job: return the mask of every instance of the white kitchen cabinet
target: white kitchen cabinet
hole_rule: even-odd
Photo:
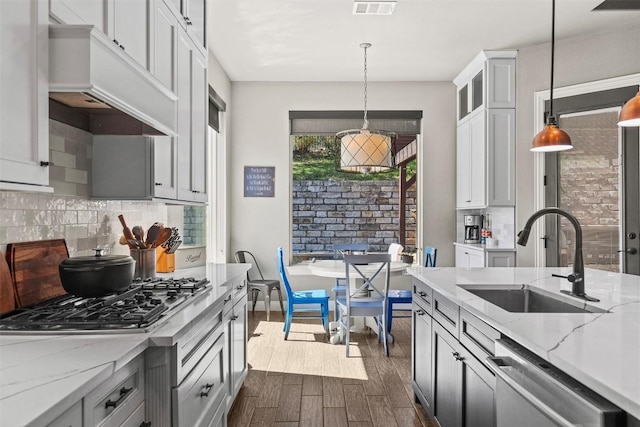
[[[177,60],[177,74],[178,116],[178,199],[189,202],[207,202],[207,120],[208,103],[207,96],[207,66],[206,57],[201,56],[190,39],[184,31],[179,31],[178,37]]]
[[[515,206],[515,51],[482,51],[454,81],[458,87],[457,168],[457,190],[456,201],[458,209],[481,208],[492,206]]]
[[[149,33],[148,28],[149,2],[145,0],[95,0],[91,1],[83,0],[51,0],[51,7],[50,14],[59,22],[65,24],[78,24],[93,25],[106,35],[127,54],[145,69],[149,69],[148,52]]]
[[[98,199],[142,200],[161,199],[175,200],[177,195],[177,151],[176,138],[170,137],[153,137],[135,136],[95,135],[93,141],[92,186],[92,197]]]
[[[1,0],[0,5],[0,189],[54,192],[49,186],[49,172],[48,69],[48,4],[46,0]]]
[[[153,0],[151,17],[150,22],[151,31],[150,50],[150,71],[165,87],[175,93],[177,81],[176,78],[176,66],[178,23],[177,19],[168,6],[163,0]]]
[[[83,427],[82,406],[82,401],[80,400],[75,404],[64,412],[53,421],[46,426],[48,427]]]
[[[228,381],[229,387],[227,395],[227,408],[231,407],[235,398],[240,390],[247,374],[247,351],[248,329],[247,306],[247,289],[245,281],[244,280],[236,282],[232,285],[233,287],[231,299],[226,305],[225,319],[227,322],[226,330],[229,338],[227,344],[228,365],[224,368],[229,375]]]
[[[179,23],[185,30],[189,36],[194,42],[196,48],[205,56],[207,52],[206,47],[206,0],[166,0],[166,2],[178,19]]]
[[[495,267],[515,267],[515,251],[506,249],[504,250],[486,250],[482,247],[478,247],[476,248],[464,245],[456,245],[455,250],[455,263],[456,267],[474,268]]]
[[[515,109],[481,109],[472,113],[467,120],[459,124],[457,131],[457,194],[456,199],[458,208],[482,208],[490,206],[515,206]]]

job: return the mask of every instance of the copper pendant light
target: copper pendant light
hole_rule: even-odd
[[[555,0],[552,0],[552,23],[551,46],[551,68],[550,91],[550,107],[545,126],[542,131],[535,136],[532,142],[532,146],[530,150],[536,152],[546,152],[567,150],[573,148],[571,140],[568,134],[562,130],[557,125],[557,120],[553,113],[553,92],[554,70],[555,36]]]
[[[618,126],[627,127],[640,127],[640,91],[634,97],[625,103],[620,112]]]

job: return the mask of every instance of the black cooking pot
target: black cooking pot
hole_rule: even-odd
[[[103,255],[102,249],[95,249],[97,255],[68,258],[61,262],[59,266],[59,272],[63,288],[70,294],[85,297],[98,297],[126,290],[132,283],[134,274],[135,262],[129,255]]]

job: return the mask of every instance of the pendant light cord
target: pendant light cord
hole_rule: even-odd
[[[367,48],[370,47],[365,44],[363,47],[364,47],[364,118],[363,129],[368,129],[367,105]]]
[[[555,0],[552,0],[552,15],[551,38],[551,62],[550,85],[550,103],[549,116],[547,121],[548,125],[552,123],[557,124],[553,114],[553,106],[554,72],[554,68],[555,34]]]

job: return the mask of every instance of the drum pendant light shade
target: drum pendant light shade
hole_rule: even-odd
[[[627,127],[640,127],[640,91],[634,97],[625,103],[620,112],[618,126]]]
[[[545,127],[534,138],[532,142],[532,146],[530,150],[534,152],[547,152],[568,150],[573,148],[571,140],[568,134],[560,129],[557,125],[556,117],[553,114],[553,95],[554,73],[555,36],[555,0],[552,0],[552,21],[551,44],[551,67],[550,90],[550,103],[549,114],[547,118]]]
[[[366,129],[340,132],[337,136],[341,136],[341,151],[340,166],[341,170],[349,172],[368,173],[374,173],[386,171],[393,167],[391,152],[391,140],[390,136],[380,133],[373,133]]]
[[[364,49],[364,122],[361,129],[348,130],[339,132],[335,135],[341,140],[340,170],[346,172],[365,173],[376,173],[386,171],[393,168],[392,143],[392,138],[395,134],[391,132],[368,130],[367,107],[367,49],[371,47],[371,43],[363,43],[359,46]]]

